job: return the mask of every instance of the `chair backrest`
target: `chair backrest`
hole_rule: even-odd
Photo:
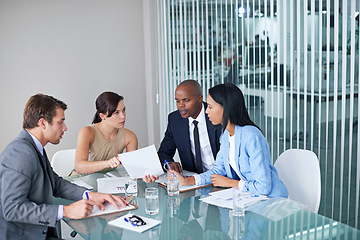
[[[320,205],[321,189],[321,183],[320,168],[318,159],[314,152],[301,149],[288,149],[279,156],[274,165],[278,172],[280,178],[287,188],[289,195],[289,199],[291,199],[307,205],[307,210],[317,213]]]
[[[56,152],[53,156],[51,163],[53,170],[60,176],[68,176],[72,169],[74,169],[75,165],[75,155],[76,149],[67,149],[65,150],[61,150]]]

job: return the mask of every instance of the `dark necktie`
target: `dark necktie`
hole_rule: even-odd
[[[197,128],[198,121],[194,120],[193,122],[194,126],[194,133],[193,131],[194,137],[195,153],[195,157],[196,169],[197,173],[202,173],[203,171],[201,155],[200,146],[199,135],[198,126]]]

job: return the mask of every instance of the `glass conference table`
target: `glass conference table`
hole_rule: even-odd
[[[223,190],[215,187],[207,187],[182,193],[177,197],[169,197],[166,190],[155,183],[146,183],[138,178],[138,196],[130,201],[139,207],[129,213],[156,219],[162,221],[160,225],[141,233],[110,226],[108,222],[126,214],[130,212],[120,212],[78,220],[64,219],[66,223],[85,239],[158,239],[284,239],[360,239],[360,230],[354,228],[312,212],[305,210],[306,206],[288,199],[276,198],[255,203],[246,210],[245,217],[234,217],[231,210],[207,204],[198,199],[207,196],[212,191]],[[159,188],[160,212],[156,215],[150,216],[145,213],[145,187],[155,187]],[[96,189],[97,185],[96,178],[105,177],[101,172],[88,175],[82,179]],[[120,167],[120,170],[110,172],[117,176],[124,176],[126,171]],[[60,199],[54,199],[54,204],[68,204],[72,201]],[[67,180],[74,180],[73,176]]]

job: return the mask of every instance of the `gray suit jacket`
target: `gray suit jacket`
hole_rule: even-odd
[[[41,155],[29,133],[23,130],[6,148],[0,156],[0,239],[32,239],[37,240],[46,238],[46,233],[49,227],[55,227],[57,219],[58,205],[52,205],[53,196],[60,197],[72,200],[78,200],[82,199],[82,194],[86,189],[72,184],[58,176],[52,169],[45,152],[44,156]]]

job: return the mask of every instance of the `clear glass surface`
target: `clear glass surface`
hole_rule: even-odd
[[[79,220],[63,219],[85,239],[211,239],[333,239],[360,239],[360,234],[359,230],[312,212],[303,209],[303,205],[287,199],[280,198],[258,203],[246,209],[245,217],[233,216],[232,210],[222,208],[206,204],[198,200],[202,197],[208,196],[209,192],[218,190],[217,188],[209,187],[182,193],[174,197],[168,196],[167,189],[161,187],[154,183],[149,184],[138,181],[138,196],[131,201],[139,207],[130,213],[148,217],[163,221],[160,225],[147,231],[140,233],[110,226],[108,222],[128,213],[122,212],[87,218]],[[145,209],[145,188],[154,187],[158,188],[159,212],[155,215],[147,215]],[[86,182],[96,187],[96,179],[102,175],[97,173],[89,175]],[[54,204],[68,204],[72,201],[55,198]]]

